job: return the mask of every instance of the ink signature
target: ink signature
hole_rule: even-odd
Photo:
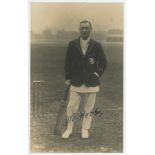
[[[77,121],[81,120],[81,119],[94,116],[98,117],[98,119],[101,119],[103,115],[103,113],[98,107],[96,108],[92,111],[90,113],[86,113],[81,111],[79,115],[73,115],[69,117],[67,117],[66,122],[66,123],[70,121],[75,121],[73,122]]]

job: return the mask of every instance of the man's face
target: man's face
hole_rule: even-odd
[[[90,24],[86,22],[87,23],[82,23],[80,24],[80,28],[79,29],[82,37],[85,41],[90,35],[91,29]]]

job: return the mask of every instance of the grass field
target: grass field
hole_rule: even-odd
[[[30,132],[31,152],[123,152],[123,45],[119,44],[108,44],[104,45],[104,49],[108,62],[108,66],[101,79],[101,91],[97,95],[97,99],[95,107],[98,107],[103,113],[102,119],[94,116],[90,133],[90,138],[86,140],[82,140],[80,137],[81,120],[77,122],[72,136],[70,139],[66,140],[61,139],[61,137],[53,135],[56,119],[60,105],[60,101],[63,97],[65,89],[64,80],[64,61],[66,49],[66,45],[56,44],[48,45],[50,44],[31,44],[31,82],[34,80],[45,80],[44,97],[45,113],[43,117],[31,117],[30,123]],[[79,108],[82,109],[82,102]],[[31,97],[31,105],[32,103],[32,95]]]

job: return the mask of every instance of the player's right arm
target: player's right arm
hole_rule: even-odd
[[[65,81],[66,79],[65,83],[66,85],[70,85],[71,79],[72,64],[72,60],[71,47],[71,43],[69,43],[66,53],[65,60]]]

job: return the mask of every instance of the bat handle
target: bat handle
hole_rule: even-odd
[[[67,99],[68,94],[70,87],[70,85],[69,85],[66,90],[65,93],[64,97],[64,101],[68,100]]]

